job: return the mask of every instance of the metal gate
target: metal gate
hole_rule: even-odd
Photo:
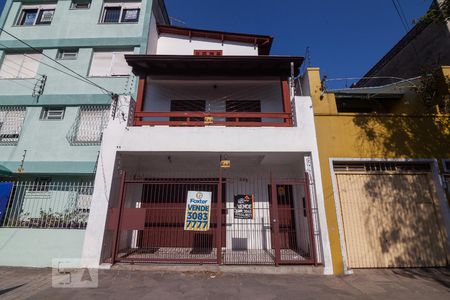
[[[274,180],[267,178],[154,178],[139,180],[127,180],[125,172],[121,179],[120,197],[117,206],[109,210],[107,227],[113,232],[111,258],[112,262],[210,263],[225,264],[317,264],[316,249],[313,229],[311,203],[308,179],[290,180]],[[184,230],[187,191],[212,192],[210,228],[206,232]],[[253,201],[249,207],[251,214],[243,218],[236,215],[236,197],[251,196]]]

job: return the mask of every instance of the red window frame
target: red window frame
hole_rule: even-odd
[[[223,51],[221,50],[194,50],[194,55],[197,56],[223,56]]]

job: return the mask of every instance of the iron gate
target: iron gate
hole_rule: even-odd
[[[263,178],[152,178],[141,180],[128,180],[124,172],[121,179],[120,200],[117,207],[110,209],[108,217],[108,227],[113,232],[111,262],[147,262],[245,264],[317,264],[316,249],[312,219],[311,203],[308,179],[284,180],[275,180]],[[187,191],[212,192],[210,228],[207,232],[184,231]],[[236,217],[235,197],[250,196],[254,199],[251,206],[251,218]]]

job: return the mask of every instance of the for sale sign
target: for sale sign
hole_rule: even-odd
[[[235,195],[234,198],[234,218],[237,219],[243,219],[252,220],[253,218],[254,195]]]
[[[210,226],[211,204],[212,192],[192,191],[188,191],[186,207],[185,221],[184,226],[184,230],[191,231],[208,231]]]

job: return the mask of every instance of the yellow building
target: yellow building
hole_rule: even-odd
[[[450,116],[444,107],[442,98],[434,97],[429,99],[419,77],[383,86],[345,89],[328,92],[317,68],[309,68],[304,78],[303,87],[312,96],[317,135],[327,218],[335,275],[356,268],[424,267],[431,266],[447,266],[449,261],[449,236],[450,222],[449,203],[446,196],[445,173],[450,163],[450,132]],[[450,77],[450,67],[441,67],[433,84],[439,84],[440,94],[448,97],[448,86],[444,85],[444,76]],[[440,106],[430,101],[440,99]]]

